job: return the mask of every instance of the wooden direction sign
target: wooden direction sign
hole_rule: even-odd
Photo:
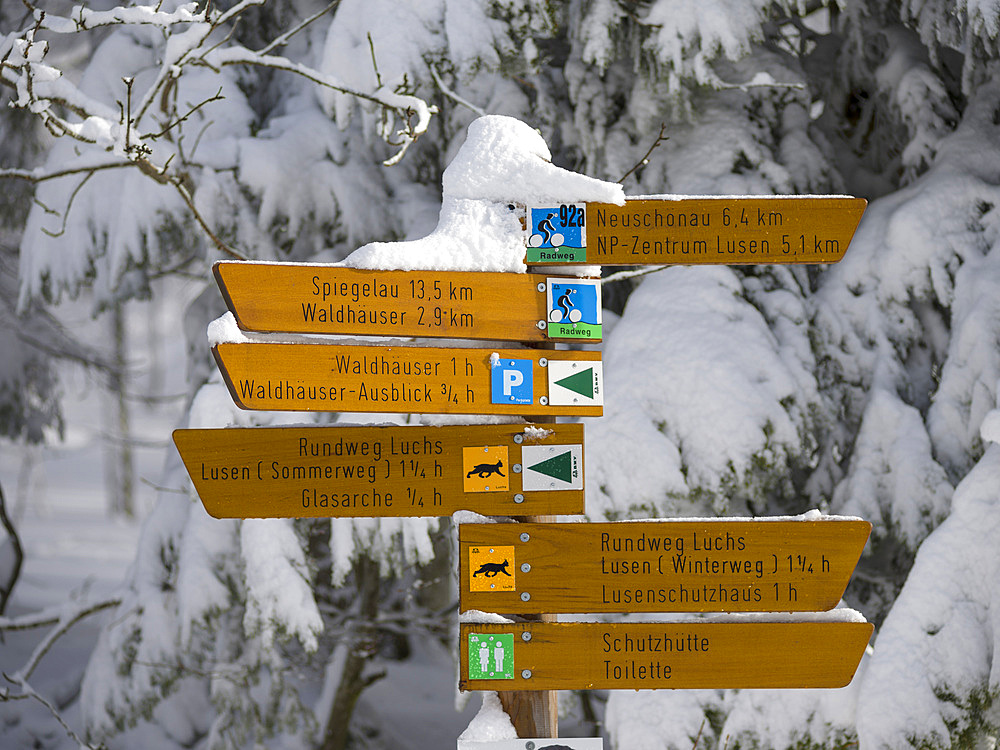
[[[248,331],[407,337],[443,337],[484,340],[536,341],[559,340],[599,341],[601,337],[601,289],[599,279],[508,273],[436,271],[384,271],[315,264],[220,262],[214,265],[214,274],[228,306],[240,327]]]
[[[861,621],[767,622],[717,622],[693,620],[683,622],[643,623],[558,623],[460,624],[460,689],[518,691],[576,689],[636,689],[839,688],[850,683],[874,629],[872,624]]]
[[[460,555],[460,610],[475,610],[510,613],[705,612],[821,611],[835,607],[843,594],[872,528],[868,521],[841,518],[817,520],[745,520],[663,521],[569,524],[464,524],[459,527]]]
[[[236,403],[244,409],[358,412],[600,416],[603,411],[603,382],[600,352],[513,350],[312,344],[224,343],[213,347],[214,356]]]
[[[836,262],[843,256],[865,210],[866,200],[850,197],[778,196],[770,197],[667,197],[627,200],[624,206],[596,203],[528,207],[526,221],[527,246],[526,262],[533,265],[609,264],[614,265],[814,263]]]
[[[583,514],[583,428],[582,424],[509,425],[228,428],[174,430],[173,439],[207,512],[217,518],[446,516],[462,509],[489,515]]]

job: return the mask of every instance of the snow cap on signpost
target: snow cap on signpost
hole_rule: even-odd
[[[528,125],[512,117],[490,115],[478,118],[469,125],[466,140],[444,172],[442,203],[438,224],[431,234],[421,239],[402,242],[374,242],[360,248],[345,259],[345,264],[356,267],[389,270],[455,270],[523,272],[525,249],[523,233],[517,214],[508,207],[519,204],[571,203],[593,201],[623,205],[626,198],[621,184],[602,181],[551,164],[551,155],[543,137]]]
[[[497,115],[488,115],[476,119],[469,125],[465,142],[444,172],[443,179],[443,194],[447,197],[530,203],[563,203],[591,201],[624,205],[625,197],[622,185],[600,180],[559,167],[551,163],[551,154],[544,139],[538,131],[515,118]]]

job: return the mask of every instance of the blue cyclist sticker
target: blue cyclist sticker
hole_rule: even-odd
[[[585,226],[586,204],[579,203],[542,207],[530,207],[527,211],[527,263],[581,262],[586,260],[586,235]]]
[[[571,279],[547,278],[547,330],[549,338],[570,338],[600,340],[602,336],[602,310],[600,281],[596,279]]]

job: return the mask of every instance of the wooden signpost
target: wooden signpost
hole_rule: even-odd
[[[488,515],[583,514],[583,426],[579,424],[525,425],[507,424],[458,426],[298,427],[206,429],[179,429],[172,437],[208,513],[216,518],[447,516],[461,509]]]
[[[608,264],[613,265],[813,263],[833,263],[843,257],[868,202],[854,197],[794,196],[768,197],[672,197],[627,199],[624,206],[596,203],[567,204],[527,208],[527,262],[536,265]]]
[[[818,520],[750,520],[662,521],[571,524],[464,524],[459,529],[460,609],[499,612],[573,613],[634,612],[723,612],[822,611],[837,606],[868,538],[872,524],[851,518]],[[499,573],[495,563],[507,563]]]
[[[340,266],[281,263],[218,262],[213,271],[228,306],[240,327],[251,331],[406,337],[441,337],[532,342],[555,340],[599,341],[602,337],[600,280],[535,274],[438,271],[390,271],[358,269]]]
[[[600,416],[603,412],[603,384],[600,352],[516,350],[308,344],[222,343],[212,349],[234,401],[242,408],[266,410],[416,413]]]
[[[461,690],[496,690],[520,737],[558,737],[554,691],[562,689],[759,688],[841,687],[851,680],[874,628],[866,622],[832,616],[803,623],[772,619],[617,623],[553,623],[557,613],[644,612],[787,612],[831,609],[842,595],[872,526],[861,520],[682,521],[556,524],[553,515],[583,513],[583,427],[552,424],[557,416],[601,416],[605,390],[600,353],[554,350],[556,341],[599,341],[602,336],[600,280],[527,273],[366,270],[327,265],[223,262],[213,268],[221,291],[239,326],[248,331],[406,338],[436,337],[536,343],[548,349],[434,348],[396,344],[218,343],[212,351],[235,402],[244,409],[528,416],[544,425],[417,427],[303,427],[174,431],[174,440],[207,511],[217,517],[443,516],[465,509],[532,522],[460,526],[460,608],[517,614],[521,623],[461,625]],[[624,205],[581,203],[525,207],[526,263],[533,265],[613,265],[830,263],[843,257],[867,203],[851,197],[666,197],[628,199]]]
[[[869,622],[843,621],[788,622],[749,621],[745,622],[691,620],[679,622],[605,623],[558,623],[460,624],[460,689],[518,691],[588,689],[612,689],[839,688],[850,683],[874,629]]]

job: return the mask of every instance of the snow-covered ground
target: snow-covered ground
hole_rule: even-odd
[[[105,476],[108,403],[99,388],[98,375],[75,365],[62,366],[60,374],[64,400],[65,434],[45,447],[26,447],[5,442],[0,445],[0,478],[9,511],[24,549],[24,564],[5,615],[12,619],[72,603],[96,602],[114,595],[135,555],[142,518],[153,502],[155,485],[172,426],[183,405],[183,398],[163,398],[172,394],[182,394],[183,375],[161,366],[167,353],[182,354],[184,343],[169,336],[148,335],[169,329],[177,306],[146,306],[130,317],[132,341],[151,341],[163,350],[154,356],[145,345],[134,353],[130,390],[149,395],[149,384],[158,385],[154,405],[133,401],[136,519],[110,516]],[[41,659],[30,683],[57,706],[68,706],[65,716],[75,730],[79,730],[74,701],[89,653],[96,640],[102,614],[77,622]],[[0,747],[59,747],[69,737],[40,703],[22,700],[0,704]],[[52,626],[4,633],[0,649],[0,670],[9,675],[21,669]],[[73,335],[99,346],[108,341],[106,319],[92,320],[85,300],[66,303],[55,311]],[[154,375],[150,369],[155,365],[164,371]],[[170,290],[183,297],[185,289]]]

